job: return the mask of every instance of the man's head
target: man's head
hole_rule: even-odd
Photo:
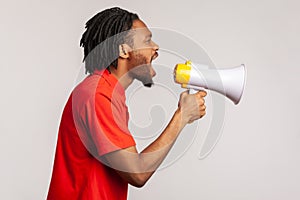
[[[109,66],[113,66],[117,68],[117,59],[119,56],[119,45],[124,43],[126,38],[124,34],[121,34],[125,31],[127,31],[132,28],[133,21],[139,19],[138,15],[127,11],[117,7],[114,7],[100,12],[94,16],[87,22],[85,27],[86,31],[84,32],[80,41],[80,46],[84,47],[84,60],[86,64],[86,72],[91,74],[97,69],[101,70],[106,68]]]
[[[145,23],[140,20],[135,20],[132,27],[130,31],[132,36],[132,49],[126,45],[124,46],[128,48],[128,55],[120,55],[121,58],[126,58],[128,69],[128,74],[131,78],[136,79],[142,82],[145,86],[150,87],[153,83],[152,78],[156,74],[151,64],[152,60],[154,60],[158,55],[157,51],[159,48],[157,44],[152,41],[152,34],[145,24]]]
[[[124,69],[118,69],[126,73],[126,77],[139,80],[146,86],[151,86],[153,82],[152,78],[155,74],[151,64],[152,60],[158,56],[157,52],[158,46],[151,40],[152,34],[145,24],[141,21],[137,15],[129,12],[120,8],[112,8],[103,11],[91,18],[86,24],[87,29],[83,35],[80,43],[84,48],[86,72],[92,73],[97,69],[101,70],[106,68],[115,70],[121,64]]]

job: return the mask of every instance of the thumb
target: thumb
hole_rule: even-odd
[[[188,95],[188,90],[185,91],[180,94],[180,97],[178,103],[178,107],[182,106],[181,105],[181,101],[185,98],[184,97]]]
[[[190,91],[186,90],[180,94],[180,98],[181,97],[185,96],[189,94],[189,92]]]

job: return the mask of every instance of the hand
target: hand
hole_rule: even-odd
[[[206,113],[206,109],[204,97],[208,94],[204,91],[200,91],[194,94],[188,94],[188,91],[184,91],[186,92],[181,93],[179,102],[178,107],[178,108],[181,113],[183,123],[191,123],[196,120],[202,118]]]

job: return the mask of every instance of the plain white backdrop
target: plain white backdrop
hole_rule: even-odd
[[[187,152],[174,164],[156,173],[142,190],[129,187],[129,199],[158,200],[170,199],[241,200],[300,200],[300,128],[299,124],[300,102],[299,76],[300,72],[300,23],[299,0],[250,0],[240,1],[236,0],[160,1],[111,1],[107,0],[97,1],[43,1],[33,0],[13,1],[1,1],[0,16],[1,29],[0,36],[1,77],[0,81],[1,99],[0,153],[1,157],[0,186],[0,198],[8,200],[38,200],[46,197],[52,169],[58,128],[63,107],[74,85],[84,53],[78,44],[86,21],[96,13],[108,7],[119,6],[137,13],[151,27],[160,27],[178,31],[190,37],[203,46],[217,66],[234,66],[244,62],[247,67],[247,81],[245,93],[239,106],[235,107],[230,104],[227,108],[222,137],[213,152],[204,160],[197,160],[199,149],[196,141]]]

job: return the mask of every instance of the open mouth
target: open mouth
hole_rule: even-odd
[[[157,58],[159,54],[156,52],[155,53],[151,58],[151,62]]]

